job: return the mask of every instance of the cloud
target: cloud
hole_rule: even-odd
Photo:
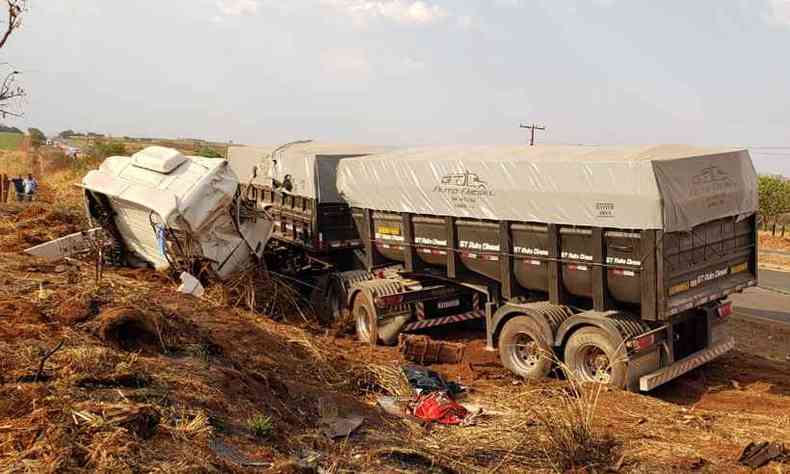
[[[400,78],[423,74],[427,69],[427,65],[419,59],[411,56],[403,56],[393,52],[372,51],[364,48],[331,48],[323,51],[320,56],[320,65],[325,76],[341,81],[344,85],[352,85],[356,88],[358,84],[375,79]]]
[[[252,15],[258,12],[258,4],[257,0],[217,0],[217,6],[222,15],[227,16],[233,16]]]
[[[367,56],[363,51],[351,49],[333,49],[322,52],[320,60],[321,65],[325,72],[334,77],[366,79],[370,77],[372,72],[372,67]]]
[[[768,20],[772,23],[777,25],[790,27],[790,0],[769,0],[769,11],[770,11]]]
[[[359,24],[366,24],[370,21],[380,19],[394,22],[398,24],[422,26],[437,23],[449,17],[449,12],[439,5],[433,4],[420,0],[321,0],[321,3],[349,15]]]

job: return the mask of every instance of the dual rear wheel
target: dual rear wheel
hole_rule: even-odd
[[[575,377],[577,381],[602,383],[618,387],[625,387],[627,366],[625,359],[620,352],[617,345],[607,333],[596,327],[587,326],[575,331],[568,340],[564,349],[564,371],[568,377]],[[559,361],[550,341],[535,320],[527,316],[517,316],[506,323],[500,335],[499,342],[500,359],[505,367],[518,376],[532,380],[544,378],[558,365]]]

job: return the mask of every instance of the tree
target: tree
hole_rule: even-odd
[[[766,225],[772,220],[774,221],[774,232],[777,217],[790,211],[790,182],[778,176],[759,176],[758,181],[758,187],[760,206],[760,211]]]
[[[22,116],[20,112],[13,110],[13,108],[18,99],[25,96],[25,90],[17,83],[17,77],[21,72],[12,68],[5,74],[0,82],[0,116],[5,117],[10,116],[17,117]],[[7,8],[8,16],[5,30],[0,37],[0,50],[5,46],[14,32],[22,26],[22,21],[24,14],[27,10],[27,0],[5,0]]]
[[[34,148],[38,148],[46,143],[46,135],[40,130],[36,128],[29,128],[28,131],[31,140],[31,144]]]
[[[69,130],[65,130],[59,133],[57,137],[65,139],[72,137],[76,135],[76,131],[70,129]]]

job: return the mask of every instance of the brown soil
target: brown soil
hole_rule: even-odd
[[[473,427],[427,426],[386,416],[375,405],[370,366],[403,364],[396,348],[370,347],[298,317],[284,323],[224,305],[219,299],[197,299],[177,293],[168,278],[151,270],[107,269],[103,280],[96,285],[90,260],[79,265],[80,280],[73,284],[55,263],[35,261],[20,254],[30,235],[52,236],[80,227],[79,210],[63,212],[46,203],[24,208],[0,207],[0,219],[10,216],[23,223],[25,235],[0,233],[0,450],[0,472],[262,472],[270,464],[280,466],[267,472],[301,472],[295,461],[315,452],[319,464],[330,472],[554,472],[547,434],[535,413],[555,403],[544,394],[565,387],[563,380],[523,383],[499,366],[497,353],[487,351],[478,326],[471,324],[452,331],[432,331],[431,336],[469,342],[462,363],[431,367],[468,387],[467,400],[493,412]],[[620,472],[750,472],[736,463],[740,450],[751,441],[774,440],[790,444],[790,363],[784,360],[790,347],[790,329],[778,324],[732,320],[739,350],[646,395],[604,390],[597,405],[595,429],[611,436],[623,457]],[[364,416],[364,425],[348,439],[331,441],[321,434],[321,416],[353,414]],[[271,433],[259,438],[247,424],[258,413],[272,419]],[[40,381],[32,382],[43,356],[63,341],[64,345],[47,360]],[[575,472],[602,472],[612,466],[578,467]],[[778,472],[789,467],[773,463],[761,472]]]
[[[790,232],[785,236],[777,235],[773,235],[769,232],[760,231],[759,238],[760,247],[764,249],[778,251],[785,251],[790,252]]]

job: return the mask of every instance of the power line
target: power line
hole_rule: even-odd
[[[522,124],[521,123],[520,128],[529,129],[531,133],[530,138],[530,146],[534,146],[535,132],[536,130],[540,131],[544,131],[546,130],[545,126],[539,126],[534,124],[530,125],[526,125]]]

